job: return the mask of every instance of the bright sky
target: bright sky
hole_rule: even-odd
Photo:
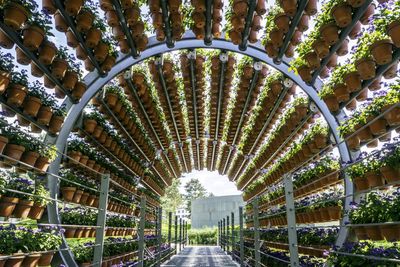
[[[201,183],[206,189],[208,192],[212,192],[215,196],[238,195],[243,192],[237,190],[235,184],[232,182],[230,182],[227,175],[221,176],[217,171],[211,172],[206,170],[200,171],[193,170],[190,174],[184,174],[181,178],[182,184],[179,192],[184,193],[184,186],[190,179],[194,178],[198,178]]]

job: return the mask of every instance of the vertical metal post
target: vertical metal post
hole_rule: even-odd
[[[108,199],[109,186],[110,174],[103,174],[101,181],[101,187],[99,201],[99,208],[97,218],[97,224],[98,228],[96,230],[95,244],[97,244],[94,249],[93,266],[99,267],[102,265],[102,261],[104,246],[104,235],[106,220],[107,207]]]
[[[218,221],[218,225],[217,238],[218,236],[217,241],[217,245],[221,246],[220,237],[220,221]]]
[[[179,218],[179,249],[181,252],[182,248],[182,218]]]
[[[171,230],[172,224],[171,226],[172,222],[172,212],[169,212],[168,215],[168,245],[171,246]]]
[[[291,267],[299,266],[298,250],[297,243],[297,233],[296,229],[295,210],[294,203],[293,188],[293,184],[291,175],[286,174],[284,178],[284,183],[286,202],[286,209],[288,232],[290,259]]]
[[[174,237],[175,249],[175,253],[179,252],[178,251],[177,241],[178,239],[178,216],[175,215],[175,228],[174,226],[175,230],[174,235],[175,239]]]
[[[234,212],[231,212],[231,238],[232,254],[233,254],[235,246],[235,242],[234,229]]]
[[[226,250],[225,237],[225,220],[227,219],[223,218],[223,222],[222,233],[222,238],[221,238],[223,246],[223,250]]]
[[[184,229],[184,248],[187,244],[187,235],[188,229],[187,230],[188,226],[188,225],[187,221],[184,221],[185,228]]]
[[[161,257],[161,253],[162,233],[162,208],[160,207],[156,210],[158,210],[157,229],[157,257],[156,266],[160,266]]]
[[[258,197],[253,201],[253,205],[254,233],[254,239],[255,259],[255,267],[259,267],[260,265],[260,235],[259,230],[258,205]]]
[[[239,228],[240,246],[240,266],[243,267],[244,265],[244,246],[243,229],[243,207],[239,207]]]
[[[226,223],[226,236],[227,252],[229,253],[230,246],[229,245],[230,242],[229,237],[229,227],[230,225],[229,220],[230,222],[229,217],[229,215],[227,215],[226,220],[227,218]]]
[[[144,197],[141,198],[140,207],[140,219],[138,233],[139,233],[138,240],[139,244],[138,245],[138,255],[139,265],[137,266],[143,267],[144,265],[144,247],[145,239],[144,235],[145,225],[146,203],[146,198]]]

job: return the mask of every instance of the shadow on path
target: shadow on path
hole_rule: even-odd
[[[239,265],[231,259],[231,257],[225,254],[225,253],[220,247],[216,246],[189,246],[184,248],[180,253],[174,256],[167,262],[161,265],[163,267],[170,267],[174,266],[181,267],[193,266],[200,267],[238,267]]]

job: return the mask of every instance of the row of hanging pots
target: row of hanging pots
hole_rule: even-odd
[[[2,197],[0,194],[0,217],[11,217],[16,218],[25,219],[29,218],[35,220],[40,220],[44,213],[46,207],[39,205],[33,201],[18,198],[14,197],[8,197],[4,195]]]
[[[53,251],[47,251],[43,252],[31,252],[27,254],[29,255],[25,255],[25,253],[16,253],[7,258],[1,259],[0,260],[0,266],[4,266],[6,267],[11,266],[15,267],[16,266],[30,267],[43,266],[50,266],[54,255],[56,253]]]
[[[193,25],[192,29],[197,39],[205,39],[206,10],[206,6],[204,1],[194,0],[196,1],[191,1],[194,11],[192,14]],[[217,38],[221,37],[222,27],[221,23],[223,18],[223,1],[219,0],[213,2],[212,10],[211,27],[211,32],[214,37]]]
[[[359,177],[355,177],[353,180],[354,185],[355,183],[356,189],[357,191],[361,191],[385,185],[385,182],[389,184],[391,184],[400,181],[400,175],[399,171],[388,166],[382,166],[379,171],[372,171],[366,172],[363,176]]]
[[[318,208],[313,210],[305,211],[307,212],[296,213],[296,222],[301,224],[304,223],[316,223],[323,222],[336,221],[341,219],[342,213],[342,208],[339,206],[328,206],[330,207]]]
[[[106,236],[130,236],[136,234],[136,230],[132,228],[128,228],[114,227],[106,227],[105,237]]]
[[[63,226],[63,227],[65,230],[64,234],[65,238],[92,238],[96,236],[96,228],[94,227],[89,226],[85,226],[81,225],[83,226]]]
[[[169,14],[167,15],[169,19],[170,28],[172,40],[180,40],[184,31],[183,20],[183,14],[181,6],[182,2],[183,1],[177,0],[167,2]],[[166,36],[165,27],[163,20],[163,15],[161,9],[161,4],[159,0],[153,0],[149,1],[149,7],[154,28],[155,28],[156,38],[159,41],[164,41]]]
[[[143,181],[147,184],[153,189],[159,193],[161,195],[165,194],[164,193],[164,191],[151,177],[146,175],[145,177],[144,175]]]
[[[313,181],[299,188],[295,189],[294,194],[295,197],[298,197],[311,194],[311,193],[320,191],[322,189],[330,186],[337,183],[339,180],[339,172],[335,172],[337,173],[330,173],[332,174],[327,173],[320,176],[323,177]]]
[[[381,224],[373,225],[375,224],[358,226],[356,225],[352,226],[352,228],[358,240],[363,240],[370,239],[375,241],[384,240],[384,239],[388,241],[392,242],[400,240],[400,225],[398,224],[393,224],[387,223],[389,224]]]
[[[298,252],[302,254],[311,255],[317,257],[322,257],[324,256],[324,252],[325,250],[329,250],[331,248],[328,246],[305,246],[299,245],[298,248]],[[289,250],[289,245],[285,243],[281,243],[266,241],[264,241],[264,245],[269,247],[278,249],[283,250]]]
[[[80,189],[76,187],[70,186],[72,187],[61,187],[60,190],[64,201],[85,205],[85,206],[98,207],[99,201],[99,197],[93,194],[91,194]]]

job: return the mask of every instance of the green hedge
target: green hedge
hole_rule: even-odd
[[[201,229],[190,229],[188,232],[189,244],[194,245],[216,245],[217,243],[217,228],[205,228]]]

